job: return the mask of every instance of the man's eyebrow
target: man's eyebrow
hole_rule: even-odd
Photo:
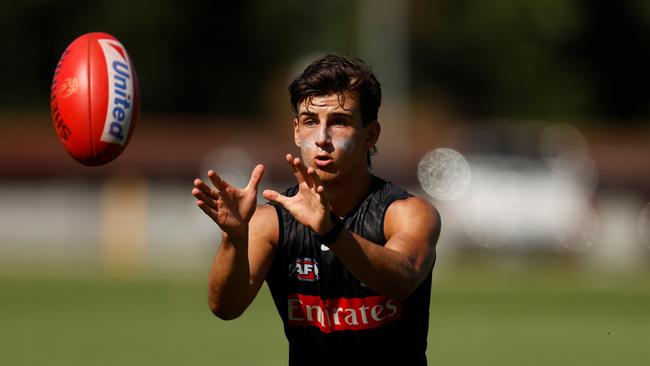
[[[349,118],[353,117],[353,114],[349,112],[334,112],[329,115],[329,116],[333,117],[337,117],[341,118],[341,117],[345,118]],[[303,111],[298,114],[299,118],[301,116],[313,117],[318,115],[319,114],[313,112],[307,111]]]
[[[344,112],[335,112],[331,114],[331,116],[336,117],[342,117],[349,118],[353,116],[352,113]]]

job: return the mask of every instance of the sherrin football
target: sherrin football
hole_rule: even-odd
[[[120,155],[131,139],[139,113],[139,85],[133,64],[124,47],[116,38],[106,33],[94,32],[82,35],[73,41],[64,51],[56,67],[51,87],[51,113],[55,129],[64,148],[73,158],[84,165],[93,166],[101,165],[111,162]]]

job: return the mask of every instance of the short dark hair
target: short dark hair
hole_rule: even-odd
[[[322,96],[332,94],[337,94],[341,95],[346,92],[352,94],[357,100],[361,109],[363,126],[378,120],[378,112],[381,102],[381,86],[368,65],[360,59],[352,57],[346,57],[334,54],[328,54],[312,62],[289,86],[292,110],[297,113],[299,105],[306,100],[316,96]]]

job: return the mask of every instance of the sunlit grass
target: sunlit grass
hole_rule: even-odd
[[[217,319],[209,312],[206,301],[205,273],[150,273],[137,276],[111,276],[86,270],[36,274],[26,271],[0,274],[0,365],[287,365],[287,346],[280,321],[266,286],[245,315],[236,320],[226,322]],[[445,268],[435,272],[431,303],[428,357],[431,365],[582,365],[641,364],[650,358],[650,277],[646,274],[612,274],[588,275],[578,271],[560,268],[516,269],[492,268],[483,264]]]

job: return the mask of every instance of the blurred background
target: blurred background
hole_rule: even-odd
[[[286,365],[288,348],[266,286],[243,318],[226,323],[211,316],[205,300],[207,272],[221,237],[216,227],[196,206],[190,193],[193,179],[215,168],[234,184],[244,184],[257,162],[268,167],[261,188],[282,189],[294,182],[282,156],[294,148],[287,85],[313,59],[329,52],[359,56],[371,65],[383,87],[382,132],[372,172],[431,200],[441,212],[443,223],[433,284],[428,355],[430,364],[515,365],[576,365],[643,364],[650,356],[650,72],[650,3],[642,0],[525,0],[455,0],[255,1],[219,3],[207,1],[25,1],[5,3],[0,16],[3,79],[0,96],[0,363],[8,365],[219,364]],[[59,56],[73,39],[92,30],[111,33],[125,45],[136,67],[141,87],[142,111],[130,144],[117,160],[103,167],[87,168],[71,160],[58,141],[49,113],[50,81]]]

